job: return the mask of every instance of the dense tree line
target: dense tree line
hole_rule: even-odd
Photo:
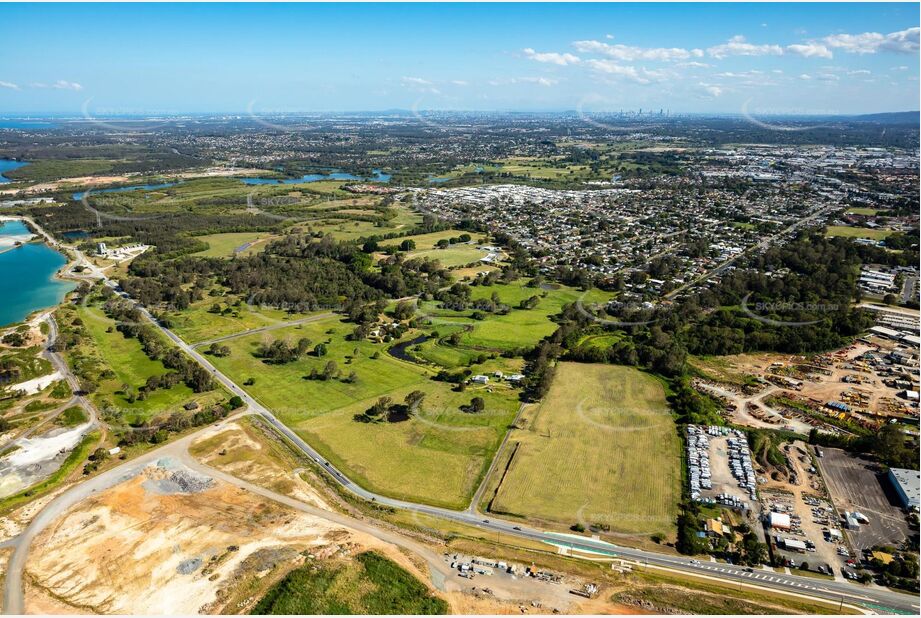
[[[904,426],[897,424],[885,424],[879,431],[860,436],[822,432],[815,429],[811,430],[809,436],[809,443],[827,447],[842,448],[852,452],[866,454],[874,456],[885,465],[891,467],[914,469],[919,469],[918,453],[919,445],[917,438],[904,433]]]
[[[200,298],[213,281],[244,297],[252,304],[267,305],[300,312],[376,301],[386,297],[400,297],[424,293],[433,293],[448,281],[448,274],[434,261],[415,259],[406,260],[402,255],[391,256],[381,261],[376,269],[371,269],[372,258],[357,243],[337,242],[327,235],[318,240],[306,235],[290,234],[267,245],[263,252],[230,260],[189,256],[174,260],[138,259],[133,262],[122,285],[128,293],[147,305],[163,303],[181,310]]]

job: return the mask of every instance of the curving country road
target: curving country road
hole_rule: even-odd
[[[879,611],[918,613],[919,607],[918,597],[875,586],[864,587],[848,582],[827,581],[806,577],[777,573],[772,570],[749,570],[731,565],[705,562],[624,547],[586,537],[544,531],[477,513],[474,504],[466,511],[457,511],[394,499],[371,492],[358,485],[327,461],[305,441],[277,419],[269,410],[210,363],[208,359],[155,319],[146,308],[134,301],[135,305],[146,318],[181,349],[208,370],[216,380],[246,403],[251,411],[261,416],[289,441],[328,473],[344,489],[369,502],[446,519],[477,527],[492,533],[539,541],[573,550],[623,558],[656,568],[661,568],[714,578],[743,586],[752,586],[786,594],[803,595],[842,604],[846,603]],[[10,563],[6,580],[4,610],[8,613],[18,613],[10,610],[21,609],[21,579],[25,561],[33,534],[18,544]],[[58,498],[72,505],[96,490],[102,477],[111,479],[106,473],[76,486]],[[50,508],[57,500],[43,510],[37,518],[46,525],[64,510],[58,507]],[[114,281],[97,269],[91,269],[94,275],[125,298],[131,300]],[[145,456],[148,461],[160,455],[162,448]],[[78,250],[71,249],[84,264],[89,262]],[[15,600],[16,589],[20,597],[19,606]],[[130,463],[140,466],[140,459]],[[81,489],[89,484],[90,490]]]
[[[438,517],[481,528],[492,533],[545,542],[579,551],[618,557],[651,566],[677,570],[782,592],[812,596],[838,603],[887,608],[915,614],[920,606],[916,597],[879,587],[864,587],[848,582],[825,581],[807,577],[780,574],[773,571],[748,571],[742,567],[704,562],[619,546],[590,538],[544,531],[477,513],[474,505],[464,512],[394,499],[369,491],[352,481],[305,441],[275,417],[273,413],[210,363],[208,359],[155,319],[146,308],[136,304],[141,313],[164,333],[174,343],[212,373],[213,377],[244,401],[252,411],[260,415],[290,442],[324,469],[344,489],[367,501],[403,510]],[[117,290],[119,286],[106,278],[106,283]]]

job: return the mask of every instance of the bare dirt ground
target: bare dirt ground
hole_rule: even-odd
[[[218,613],[230,602],[246,602],[236,597],[239,590],[256,591],[261,587],[254,584],[281,568],[294,566],[304,550],[321,558],[360,545],[364,548],[383,545],[324,520],[292,510],[232,486],[188,474],[182,466],[164,467],[148,466],[143,473],[89,499],[67,513],[37,538],[25,572],[31,587],[26,598],[26,610],[31,613],[49,613],[60,604],[68,614],[83,610],[93,613],[142,614],[171,614]]]
[[[844,565],[846,557],[838,554],[838,548],[846,545],[825,538],[825,530],[831,528],[840,529],[837,514],[828,496],[818,470],[814,466],[806,444],[800,441],[781,446],[792,467],[791,479],[784,480],[769,479],[761,488],[761,496],[765,511],[771,510],[770,506],[783,505],[787,514],[799,517],[800,526],[796,532],[773,532],[784,537],[812,541],[816,550],[804,553],[778,551],[793,561],[797,566],[806,561],[814,568],[821,564],[834,566],[836,576]]]
[[[830,412],[823,407],[826,402],[835,401],[846,403],[858,418],[873,423],[895,414],[913,414],[906,403],[898,397],[899,387],[887,385],[871,365],[860,358],[865,353],[885,354],[893,344],[870,336],[872,345],[860,342],[830,353],[811,357],[763,353],[728,356],[717,359],[695,359],[692,363],[708,377],[695,381],[699,389],[735,406],[730,415],[735,423],[758,428],[788,429],[806,434],[815,425],[825,431],[838,432],[838,428],[821,419]],[[808,404],[816,413],[808,415],[792,407],[771,405],[771,398],[778,396]],[[802,383],[797,387],[783,383],[786,378]]]
[[[193,443],[189,452],[203,463],[229,474],[326,510],[332,510],[320,493],[296,474],[297,462],[285,449],[276,443],[265,439],[257,425],[252,425],[254,421],[244,420],[239,422],[229,423],[218,433],[207,436]]]
[[[0,194],[20,194],[24,195],[49,191],[54,191],[64,187],[76,187],[105,185],[124,182],[130,180],[130,176],[118,175],[112,175],[110,176],[90,176],[66,178],[55,181],[38,183],[28,187],[20,189],[12,189],[0,190]]]

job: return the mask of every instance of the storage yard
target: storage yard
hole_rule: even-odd
[[[733,423],[759,428],[783,429],[806,434],[814,427],[830,433],[839,433],[851,424],[872,429],[893,420],[917,424],[919,416],[918,392],[919,386],[918,349],[898,331],[874,326],[863,338],[851,345],[831,353],[809,356],[795,356],[768,354],[733,356],[725,359],[726,370],[716,371],[701,361],[706,376],[695,380],[694,386],[721,401]]]
[[[849,566],[844,562],[852,557],[840,527],[834,506],[826,499],[803,492],[789,492],[777,489],[770,489],[761,491],[767,527],[774,555],[786,560],[786,566],[800,568],[805,561],[812,570],[833,574]]]
[[[725,427],[711,426],[707,427],[688,425],[687,456],[691,498],[707,504],[721,504],[744,512],[752,509],[757,504],[756,481],[747,440],[743,432]]]

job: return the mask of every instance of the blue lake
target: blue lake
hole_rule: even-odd
[[[74,283],[54,279],[54,274],[67,263],[66,257],[42,243],[29,243],[10,248],[2,242],[4,238],[14,237],[29,233],[28,228],[20,221],[2,221],[0,225],[0,299],[0,325],[6,325],[22,321],[32,312],[59,304],[67,293],[75,287]]]
[[[390,181],[392,175],[384,173],[380,170],[372,170],[373,176],[366,178],[347,173],[335,171],[324,174],[308,174],[298,178],[280,179],[253,177],[255,178],[240,178],[245,184],[250,185],[289,184],[296,184],[309,183],[330,180],[365,181],[381,182],[385,183]]]
[[[27,163],[6,159],[0,159],[0,183],[8,183],[12,181],[3,175],[4,172],[14,170],[27,165]]]
[[[91,190],[91,194],[118,193],[140,190],[146,190],[151,191],[175,186],[177,183],[172,183],[150,184],[141,185],[118,187],[102,189]],[[82,199],[87,192],[77,192],[72,194],[72,199],[78,201]]]

